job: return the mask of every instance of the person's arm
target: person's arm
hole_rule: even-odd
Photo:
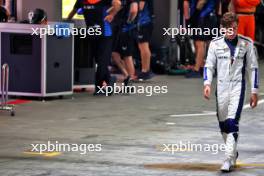
[[[223,9],[222,2],[221,0],[218,2],[217,9],[217,14],[218,16],[222,16],[223,14],[222,13]]]
[[[248,51],[246,56],[247,60],[247,65],[246,70],[248,74],[251,84],[251,95],[250,104],[252,108],[255,108],[257,106],[258,100],[259,82],[259,70],[257,52],[256,47],[255,49],[254,45],[252,41],[248,47]]]
[[[76,13],[78,9],[74,9],[76,8],[72,9],[72,10],[69,14],[67,18],[67,20],[70,20],[68,21],[72,20],[72,19]]]
[[[198,10],[202,10],[205,5],[208,1],[209,0],[199,0],[196,6],[197,11]]]
[[[235,6],[235,0],[231,0],[229,4],[228,9],[230,12],[234,12],[235,14],[235,9],[236,11]]]
[[[210,99],[211,91],[211,85],[213,80],[213,76],[215,72],[217,60],[214,49],[215,47],[214,43],[211,42],[208,51],[208,53],[205,66],[204,69],[204,96],[206,99]]]
[[[111,8],[109,8],[107,12],[108,12],[108,14],[105,18],[104,20],[109,22],[110,23],[112,22],[115,16],[119,11],[121,8],[121,1],[119,0],[112,0],[112,1],[111,5],[112,4]]]
[[[76,13],[77,13],[78,9],[82,7],[80,1],[77,0],[73,8],[69,14],[67,18],[67,20],[72,20],[72,19]]]
[[[183,8],[184,12],[184,16],[185,20],[189,20],[190,18],[190,4],[188,0],[184,0],[184,7]]]
[[[146,0],[140,0],[139,5],[139,10],[142,11],[143,10],[145,6]]]
[[[11,2],[12,4],[11,0],[6,0],[5,6],[7,11],[7,15],[10,16],[11,14]]]
[[[130,9],[129,13],[128,22],[129,23],[133,22],[137,16],[139,7],[138,8],[138,3],[136,2],[132,2],[130,5]]]

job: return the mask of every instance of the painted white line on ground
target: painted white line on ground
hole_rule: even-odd
[[[216,115],[216,112],[212,112],[214,113],[204,113],[190,114],[186,114],[174,115],[170,115],[170,117],[188,117],[203,116],[207,116]]]
[[[202,112],[204,113],[189,114],[184,114],[174,115],[170,115],[170,117],[190,117],[203,116],[207,116],[216,115],[216,112],[206,111]],[[242,108],[245,109],[251,108],[250,105],[251,104],[247,104]],[[264,102],[264,98],[263,100],[259,100],[258,105],[263,104]]]
[[[176,123],[171,122],[167,122],[166,125],[175,125]]]

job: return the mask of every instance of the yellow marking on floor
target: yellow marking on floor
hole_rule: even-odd
[[[43,153],[35,152],[27,151],[22,153],[29,155],[34,155],[48,157],[53,157],[58,156],[62,154],[61,152],[41,152]]]
[[[144,167],[148,169],[152,169],[171,170],[182,170],[191,171],[189,170],[196,171],[212,171],[212,172],[220,170],[221,164],[207,163],[158,163],[156,164],[145,164]],[[237,164],[235,170],[242,170],[249,169],[260,168],[264,167],[264,164],[262,163],[247,163],[237,162]]]
[[[160,164],[147,164],[143,166],[148,169],[153,169],[170,170],[184,170],[191,171],[189,170],[200,171],[215,171],[219,170],[220,166],[220,164],[215,164],[197,163],[166,163],[162,164],[162,163]]]
[[[247,163],[237,162],[236,166],[241,167],[264,167],[264,163]]]

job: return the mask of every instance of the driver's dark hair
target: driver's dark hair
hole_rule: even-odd
[[[231,25],[235,22],[238,23],[238,18],[236,14],[232,12],[228,12],[224,14],[221,20],[221,24],[224,28],[228,28],[232,26]]]

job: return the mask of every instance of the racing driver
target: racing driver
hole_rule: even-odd
[[[226,157],[221,168],[221,171],[226,172],[232,171],[236,163],[237,157],[238,157],[237,146],[239,127],[239,122],[245,98],[246,86],[246,75],[251,79],[251,91],[250,104],[252,108],[256,108],[258,101],[259,77],[257,55],[252,39],[237,34],[238,23],[238,19],[235,13],[229,12],[223,15],[221,22],[222,27],[226,29],[232,29],[233,32],[228,32],[223,36],[216,39],[211,42],[209,47],[208,54],[204,71],[204,97],[209,100],[211,92],[211,85],[216,69],[217,81],[217,89],[216,93],[217,99],[217,114],[221,131],[225,144],[225,153]]]

